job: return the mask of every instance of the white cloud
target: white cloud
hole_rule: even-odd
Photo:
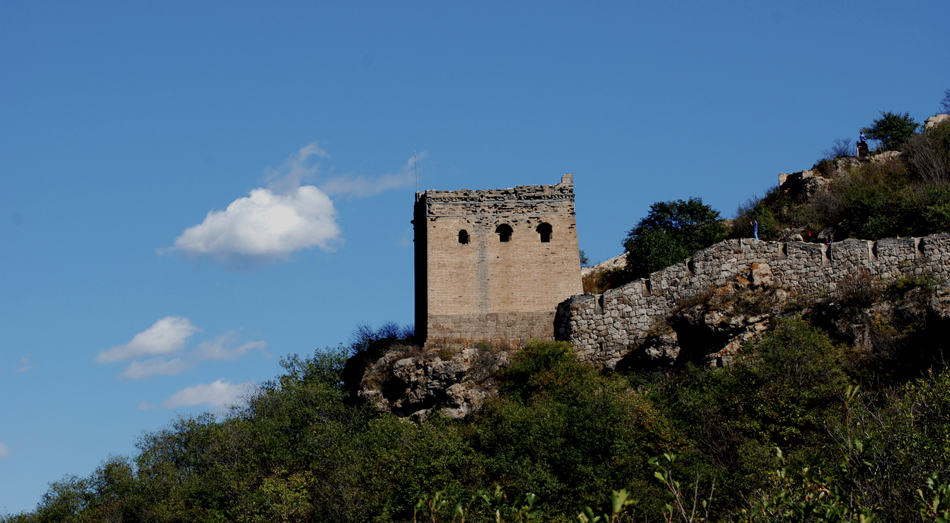
[[[251,341],[238,346],[232,346],[239,340],[236,332],[232,331],[218,337],[214,340],[200,343],[192,356],[198,360],[235,360],[241,357],[251,350],[260,350],[263,352],[267,345],[265,341]]]
[[[202,223],[186,229],[176,240],[173,249],[194,256],[210,256],[220,261],[241,265],[248,262],[282,259],[294,251],[315,247],[331,251],[342,232],[336,221],[337,213],[329,196],[313,185],[300,185],[301,181],[316,174],[317,166],[311,165],[310,159],[314,157],[328,158],[327,154],[315,144],[309,144],[290,157],[280,169],[271,171],[267,175],[268,187],[252,189],[247,197],[238,198],[222,211],[210,211]]]
[[[342,239],[333,202],[329,195],[370,196],[387,190],[412,186],[415,178],[415,162],[427,156],[427,151],[409,159],[400,171],[375,177],[347,175],[329,179],[319,186],[302,184],[304,180],[315,177],[319,171],[316,159],[328,159],[329,155],[315,143],[311,143],[290,156],[286,162],[277,169],[268,169],[265,176],[266,186],[251,190],[248,196],[236,199],[223,210],[211,210],[202,222],[183,231],[170,249],[158,249],[159,254],[169,251],[179,251],[194,257],[207,256],[221,262],[239,267],[285,258],[295,251],[316,247],[332,251]]]
[[[152,358],[141,361],[132,361],[121,376],[128,379],[142,379],[157,375],[166,375],[173,376],[178,374],[185,370],[189,369],[193,366],[179,358],[169,360],[160,357],[156,358]]]
[[[0,459],[8,459],[10,458],[12,453],[9,447],[3,443],[1,441],[0,443]]]
[[[176,239],[174,248],[195,256],[210,255],[221,261],[234,261],[241,258],[265,260],[282,258],[297,250],[318,246],[325,250],[332,250],[334,241],[339,239],[341,230],[336,222],[336,212],[329,197],[314,186],[302,186],[285,195],[275,193],[268,189],[260,188],[252,190],[249,197],[240,198],[229,205],[225,211],[210,211],[201,224],[188,228]]]
[[[17,370],[18,373],[22,373],[30,370],[34,367],[33,366],[29,364],[29,358],[30,357],[26,356],[21,359],[21,365]]]
[[[236,360],[255,350],[259,350],[263,355],[268,356],[265,350],[268,343],[261,341],[252,341],[241,343],[239,337],[240,329],[230,331],[212,340],[199,343],[195,349],[189,349],[186,345],[187,339],[202,330],[195,326],[185,317],[173,317],[169,316],[159,320],[148,329],[136,335],[131,342],[100,352],[95,361],[101,363],[110,363],[126,360],[132,360],[120,376],[127,379],[137,380],[158,376],[175,376],[187,370],[191,370],[204,360]],[[24,357],[23,364],[28,362]]]
[[[200,384],[183,389],[170,397],[162,401],[162,406],[169,409],[185,406],[191,406],[206,405],[220,409],[236,404],[245,393],[249,392],[252,386],[248,381],[242,384],[234,384],[221,379],[209,384]]]
[[[135,359],[146,356],[170,354],[182,350],[187,339],[200,329],[191,324],[187,318],[169,316],[159,320],[143,332],[136,334],[128,344],[116,346],[100,352],[95,361],[101,363],[109,363],[117,361]]]
[[[321,189],[329,195],[350,195],[360,197],[371,196],[387,190],[414,186],[415,180],[415,163],[429,155],[424,151],[413,158],[409,158],[401,170],[395,174],[389,173],[373,178],[360,175],[356,176],[348,175],[331,179],[321,185]]]

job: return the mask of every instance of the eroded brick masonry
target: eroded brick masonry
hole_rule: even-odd
[[[427,191],[417,193],[414,210],[416,322],[417,331],[429,344],[509,341],[520,344],[532,338],[553,338],[557,304],[582,291],[575,217],[572,174],[566,174],[557,185],[535,185],[493,190]]]

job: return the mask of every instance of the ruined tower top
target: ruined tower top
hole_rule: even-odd
[[[557,185],[535,185],[493,190],[426,191],[417,193],[414,213],[416,276],[416,330],[430,343],[501,341],[523,343],[534,337],[553,338],[554,310],[559,302],[582,291],[574,208],[573,177],[567,173]]]

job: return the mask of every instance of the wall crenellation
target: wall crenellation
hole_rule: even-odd
[[[738,278],[751,278],[753,273],[768,274],[770,286],[793,290],[800,295],[815,297],[825,293],[834,293],[840,280],[865,272],[884,281],[901,276],[929,276],[940,281],[950,278],[950,235],[939,234],[918,238],[895,238],[872,241],[850,239],[828,245],[799,242],[769,242],[749,239],[727,240],[696,253],[693,258],[599,295],[585,294],[573,296],[558,305],[555,323],[555,336],[573,343],[581,359],[601,364],[618,359],[643,341],[651,328],[674,312],[679,304]]]

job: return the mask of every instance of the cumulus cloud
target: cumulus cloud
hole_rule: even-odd
[[[415,178],[415,163],[429,155],[426,151],[409,158],[401,170],[395,174],[389,173],[376,177],[345,175],[331,179],[321,185],[321,189],[329,195],[348,195],[360,197],[371,196],[387,190],[414,186]]]
[[[0,442],[0,459],[6,459],[10,458],[11,454],[11,452],[10,448],[6,445],[4,443]]]
[[[238,329],[219,336],[213,340],[200,342],[194,350],[186,347],[188,338],[201,329],[193,325],[187,318],[170,316],[158,320],[154,325],[135,336],[131,342],[100,352],[95,361],[101,363],[110,363],[127,360],[133,360],[121,374],[123,378],[135,380],[144,379],[156,376],[174,376],[197,366],[203,360],[237,360],[255,349],[266,355],[266,341],[252,341],[241,343]]]
[[[209,257],[225,264],[240,267],[286,258],[295,251],[317,247],[324,250],[333,250],[342,239],[336,211],[330,195],[337,195],[361,197],[374,195],[387,190],[412,186],[415,176],[415,162],[427,156],[426,151],[409,159],[400,171],[379,176],[345,175],[332,178],[318,185],[304,185],[305,181],[319,175],[318,160],[331,158],[328,153],[312,142],[290,156],[279,168],[266,170],[265,186],[251,190],[248,196],[236,199],[223,210],[211,210],[200,224],[187,228],[175,241],[173,247],[158,252],[177,251],[196,257]]]
[[[184,348],[186,340],[196,332],[201,330],[190,323],[187,318],[169,316],[159,320],[145,331],[135,335],[129,343],[113,347],[105,351],[101,351],[95,360],[100,363],[108,363],[125,360],[137,359],[144,356],[163,355],[178,352]]]
[[[176,240],[173,249],[194,256],[209,256],[219,261],[235,264],[284,258],[294,251],[315,247],[331,251],[341,235],[333,203],[327,194],[313,185],[301,185],[302,180],[316,175],[317,166],[311,162],[316,158],[327,158],[328,154],[315,144],[309,144],[290,157],[279,169],[269,171],[266,177],[268,186],[252,190],[247,197],[238,198],[221,211],[210,210],[203,222],[185,230]]]
[[[237,403],[243,395],[251,390],[252,386],[248,381],[242,384],[232,384],[228,381],[219,379],[209,384],[200,384],[183,389],[170,397],[162,401],[162,406],[168,409],[173,409],[177,407],[207,405],[214,408],[222,409]]]
[[[278,194],[264,187],[252,190],[249,197],[240,198],[229,205],[225,211],[210,211],[201,224],[188,228],[176,239],[174,248],[195,256],[210,255],[222,261],[234,261],[235,257],[253,260],[282,258],[297,250],[318,246],[325,250],[332,250],[332,243],[340,237],[340,229],[336,221],[336,211],[329,197],[314,186],[302,186],[287,194]]]

